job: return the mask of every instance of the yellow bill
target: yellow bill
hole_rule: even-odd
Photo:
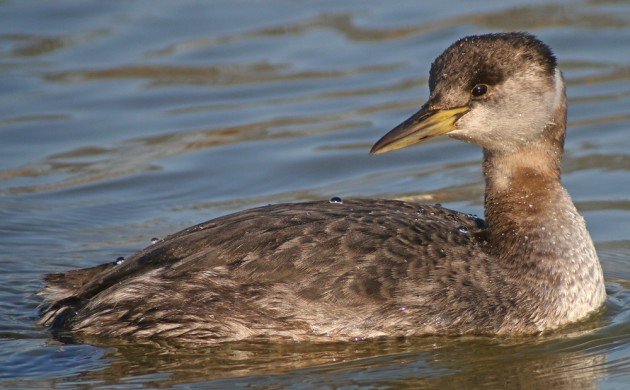
[[[455,122],[470,109],[466,106],[453,108],[451,109],[429,109],[426,104],[416,113],[382,137],[371,149],[370,154],[379,154],[406,147],[420,142],[431,137],[444,134],[456,129]]]

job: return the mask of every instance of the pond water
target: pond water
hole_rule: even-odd
[[[72,387],[84,385],[122,387],[310,387],[545,388],[623,388],[630,380],[630,117],[630,4],[623,1],[391,1],[134,1],[0,1],[0,387]],[[609,296],[606,310],[594,319],[549,336],[519,339],[467,338],[433,338],[322,344],[239,343],[193,349],[147,343],[61,344],[37,325],[39,297],[44,274],[95,265],[128,255],[148,245],[150,240],[217,216],[262,204],[358,196],[417,199],[476,214],[483,214],[479,149],[446,138],[376,158],[367,155],[372,143],[407,116],[427,97],[427,72],[433,58],[460,36],[503,30],[531,31],[555,49],[567,81],[571,111],[563,178],[592,235],[604,269]]]

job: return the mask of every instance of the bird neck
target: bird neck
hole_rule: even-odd
[[[556,225],[559,230],[569,226],[565,223],[553,224],[549,222],[556,220],[567,211],[578,214],[570,198],[560,181],[560,163],[558,155],[549,145],[541,144],[508,153],[484,151],[484,175],[486,180],[485,203],[485,213],[491,243],[502,257],[520,257],[539,243],[532,242],[535,236],[540,236],[548,242],[549,250],[559,249],[550,233],[564,236],[564,232],[556,231]]]
[[[538,299],[547,303],[536,306],[546,311],[544,315],[549,326],[555,327],[582,317],[599,307],[605,298],[603,275],[593,244],[582,217],[580,216],[560,180],[560,162],[562,154],[562,143],[548,139],[519,150],[513,150],[508,153],[484,151],[484,174],[486,179],[485,210],[488,233],[489,247],[499,261],[500,265],[516,280],[527,281],[523,294],[528,299]]]
[[[564,236],[565,232],[561,231],[573,226],[564,221],[557,222],[564,217],[571,218],[579,216],[560,178],[566,126],[566,98],[560,100],[552,117],[538,139],[532,140],[518,148],[507,150],[484,150],[483,172],[486,180],[485,201],[485,213],[492,243],[501,256],[521,256],[541,243],[531,239],[540,235],[545,238],[545,249],[560,253],[562,249],[556,241],[555,236]],[[591,242],[588,232],[583,228],[578,232]]]

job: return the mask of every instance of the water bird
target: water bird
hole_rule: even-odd
[[[239,340],[280,339],[303,341],[359,340],[376,337],[405,337],[431,335],[472,335],[503,336],[534,335],[555,330],[593,314],[601,307],[606,297],[601,266],[584,222],[560,180],[565,135],[567,103],[563,78],[553,53],[547,45],[528,33],[496,33],[464,37],[450,46],[431,65],[429,82],[430,96],[420,110],[380,139],[371,149],[372,155],[393,151],[442,134],[480,146],[483,151],[483,174],[485,178],[485,220],[442,207],[394,200],[333,198],[325,201],[272,205],[246,210],[207,221],[164,238],[122,261],[46,276],[41,324],[73,335],[174,340],[179,342],[210,343]]]

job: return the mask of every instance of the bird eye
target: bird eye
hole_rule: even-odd
[[[471,94],[476,97],[484,95],[487,91],[487,85],[483,84],[478,84],[472,89]]]

